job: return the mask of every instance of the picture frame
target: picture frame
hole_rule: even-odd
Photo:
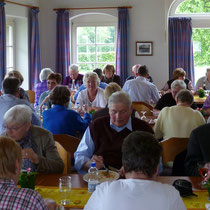
[[[136,44],[136,56],[153,56],[153,42],[151,41],[137,41]]]

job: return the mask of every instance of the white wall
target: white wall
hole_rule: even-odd
[[[167,19],[168,8],[173,0],[114,0],[76,0],[72,1],[66,0],[40,0],[40,35],[42,58],[42,67],[48,67],[55,69],[56,41],[56,13],[52,8],[79,7],[91,7],[124,6],[131,6],[134,8],[129,9],[130,19],[130,36],[129,67],[137,63],[146,64],[148,67],[156,85],[160,88],[163,86],[168,79],[168,60],[167,27]],[[153,56],[136,56],[135,47],[135,41],[153,41],[154,50],[153,52]],[[78,14],[88,12],[86,11],[69,12],[72,17],[76,13]],[[113,10],[107,10],[108,13],[113,13]]]

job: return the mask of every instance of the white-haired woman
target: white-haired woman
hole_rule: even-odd
[[[77,99],[75,103],[75,108],[78,108],[78,106],[82,106],[84,105],[88,107],[92,107],[96,110],[97,110],[106,106],[107,102],[104,97],[104,90],[99,87],[100,80],[98,76],[95,72],[88,72],[84,75],[83,82],[87,89],[84,90],[80,92]]]
[[[42,173],[62,173],[64,168],[63,162],[59,155],[56,147],[54,142],[52,134],[48,131],[38,126],[31,125],[32,111],[28,106],[24,105],[16,105],[11,108],[5,113],[4,118],[4,123],[6,131],[1,135],[8,136],[16,141],[20,145],[22,149],[22,153],[23,161],[22,169],[26,169],[30,168],[35,171]]]
[[[70,64],[69,71],[69,76],[66,77],[63,82],[63,85],[68,85],[70,89],[73,88],[73,84],[74,86],[79,88],[83,83],[83,75],[81,74],[79,74],[78,65],[74,64],[72,64],[71,66]]]
[[[39,75],[39,80],[40,78],[41,83],[37,83],[35,86],[35,104],[38,104],[39,103],[39,99],[42,93],[48,90],[47,85],[47,79],[48,75],[49,75],[54,72],[49,68],[45,68],[43,69],[42,69]]]

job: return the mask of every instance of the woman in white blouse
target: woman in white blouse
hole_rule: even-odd
[[[104,90],[99,87],[100,80],[95,72],[88,72],[84,75],[83,79],[83,83],[86,87],[86,89],[81,91],[78,96],[74,107],[77,108],[79,107],[77,106],[83,107],[81,106],[91,107],[95,109],[96,110],[103,108],[106,106],[107,102],[104,97]]]

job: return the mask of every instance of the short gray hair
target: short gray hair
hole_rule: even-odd
[[[186,85],[184,81],[182,80],[176,80],[172,82],[171,87],[172,91],[174,89],[186,89]]]
[[[92,78],[96,80],[98,86],[99,86],[100,80],[97,74],[98,73],[92,72],[89,72],[85,73],[85,74],[83,78],[83,82],[86,87],[87,87],[87,82],[88,78]]]
[[[79,70],[79,66],[75,64],[71,64],[69,67],[69,72],[73,70],[77,71],[78,72],[79,72],[78,68]]]
[[[49,68],[43,68],[40,73],[39,76],[39,78],[41,82],[45,80],[47,80],[48,75],[52,73],[55,73]]]
[[[194,100],[194,98],[192,92],[186,89],[183,89],[179,91],[176,95],[176,100],[179,102],[185,103],[189,105],[190,106],[193,104]]]
[[[108,108],[109,108],[113,105],[111,104],[116,104],[121,103],[128,107],[129,108],[131,108],[132,103],[130,98],[129,94],[126,93],[122,91],[118,91],[114,93],[109,97],[108,104]]]
[[[23,124],[28,123],[26,122],[31,122],[32,118],[32,110],[29,106],[22,104],[18,105],[16,105],[11,108],[5,113],[3,118],[5,123]]]

